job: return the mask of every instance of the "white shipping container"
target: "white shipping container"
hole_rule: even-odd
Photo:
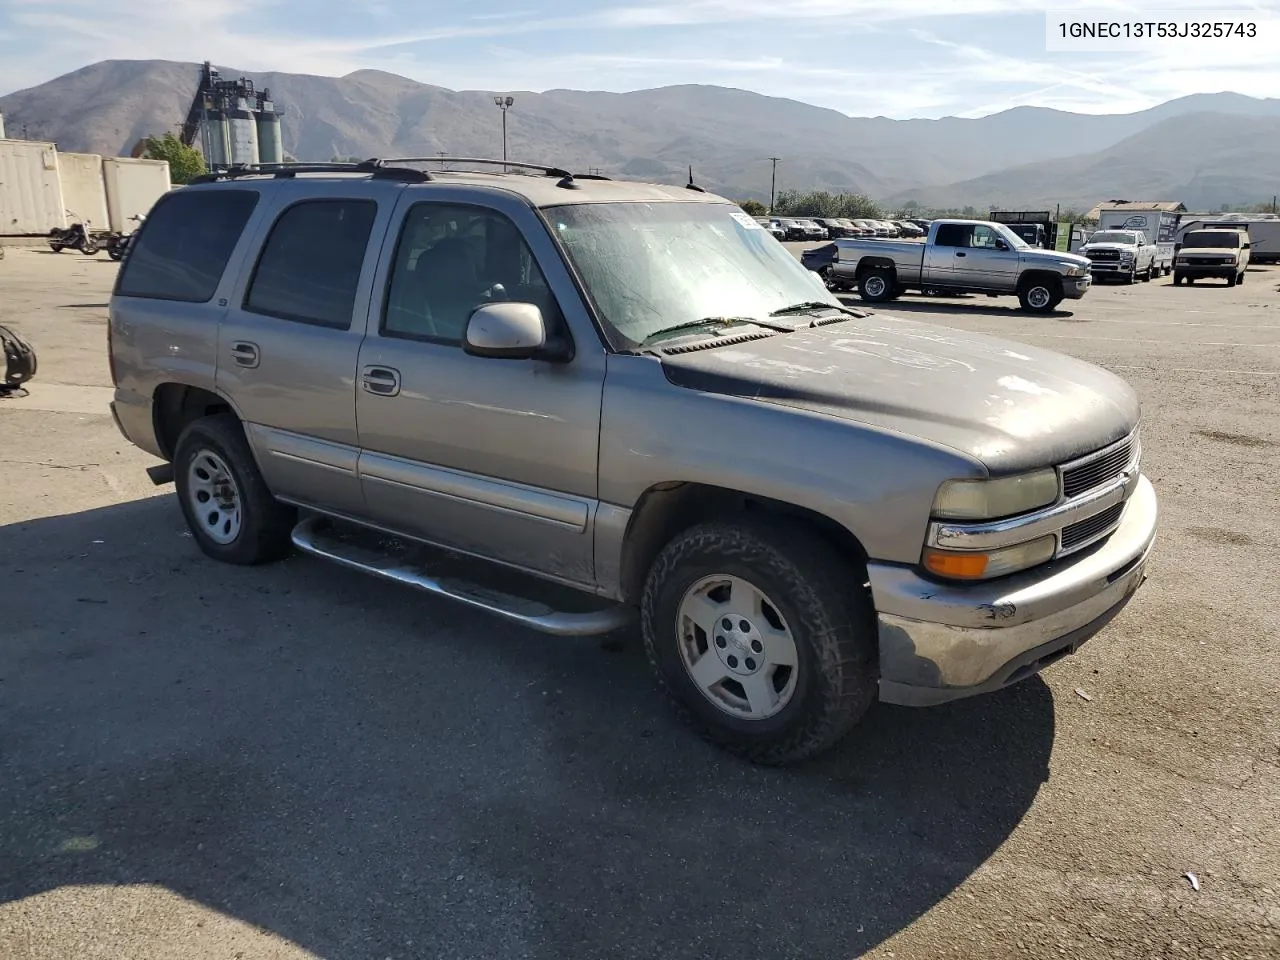
[[[67,223],[59,174],[56,150],[54,143],[20,140],[0,140],[0,236],[43,235],[55,227],[65,227]]]
[[[137,215],[146,216],[158,199],[169,191],[171,187],[168,161],[119,157],[104,157],[103,162],[103,175],[106,191],[110,230],[124,233],[131,233],[138,225],[129,218]]]
[[[58,152],[57,156],[63,199],[69,222],[84,222],[93,230],[107,230],[109,222],[105,186],[103,178],[103,159],[100,155]]]

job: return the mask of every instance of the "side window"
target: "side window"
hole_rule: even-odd
[[[562,326],[563,317],[558,304],[519,229],[505,215],[480,207],[424,202],[409,208],[401,231],[392,268],[381,331],[385,336],[409,338],[454,345],[460,344],[468,317],[477,306],[496,301],[532,302],[541,309],[550,331]]]
[[[998,234],[989,227],[982,225],[978,225],[973,228],[973,237],[972,246],[976,248],[991,249],[995,249],[997,245]]]
[[[971,241],[973,233],[972,225],[956,224],[943,224],[938,227],[934,242],[934,246],[957,247],[968,247],[972,245]]]
[[[258,192],[249,190],[218,189],[179,191],[165,195],[154,206],[125,262],[115,291],[122,296],[198,303],[209,301],[213,296],[232,253],[258,201]]]
[[[351,199],[303,200],[285,209],[271,229],[259,259],[243,307],[247,311],[293,321],[340,329],[351,326],[355,297],[377,208],[375,201]]]

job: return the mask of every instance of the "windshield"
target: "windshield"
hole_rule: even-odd
[[[1221,248],[1234,248],[1240,246],[1241,236],[1237,231],[1191,231],[1185,235],[1182,244],[1184,248],[1198,247]]]
[[[1002,224],[994,224],[996,232],[1008,242],[1013,249],[1029,249],[1028,243],[1010,228],[1006,225]]]
[[[730,204],[668,201],[648,203],[585,203],[549,208],[546,214],[580,276],[615,349],[633,349],[661,330],[707,318],[731,317],[767,321],[772,312],[801,303],[818,302],[837,308],[841,305],[813,273],[749,217]]]
[[[1136,245],[1138,239],[1132,234],[1121,232],[1115,232],[1101,231],[1094,234],[1089,238],[1088,243],[1092,244],[1099,243],[1106,243]]]

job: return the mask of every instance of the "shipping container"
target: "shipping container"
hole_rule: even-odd
[[[68,226],[58,168],[56,149],[53,143],[22,140],[0,140],[0,236],[44,235],[54,228]]]
[[[107,157],[102,160],[110,230],[129,234],[138,224],[130,219],[136,215],[146,216],[159,198],[170,190],[171,186],[168,161],[119,157]]]
[[[96,154],[63,153],[59,152],[57,156],[63,199],[69,223],[79,222],[86,223],[91,230],[108,230],[109,220],[103,172],[103,158]]]

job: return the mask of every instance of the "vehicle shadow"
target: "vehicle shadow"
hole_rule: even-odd
[[[71,885],[157,884],[330,957],[617,957],[708,958],[792,956],[818,960],[854,957],[896,933],[946,897],[997,849],[1022,819],[1046,779],[1054,737],[1054,704],[1038,678],[995,695],[928,710],[876,707],[846,744],[817,762],[784,771],[752,767],[705,745],[672,720],[659,698],[633,635],[622,644],[545,637],[303,556],[260,569],[222,566],[200,556],[171,497],[162,497],[0,528],[0,580],[8,593],[0,652],[0,903]]]
[[[893,314],[906,314],[919,313],[928,314],[951,313],[960,315],[1006,317],[1038,317],[1062,319],[1074,316],[1071,310],[1056,309],[1042,314],[1030,314],[1020,309],[1013,298],[976,298],[962,302],[955,302],[956,298],[928,297],[908,295],[889,302],[871,305],[854,296],[842,295],[838,297],[847,305],[854,308],[870,308],[878,312]]]

